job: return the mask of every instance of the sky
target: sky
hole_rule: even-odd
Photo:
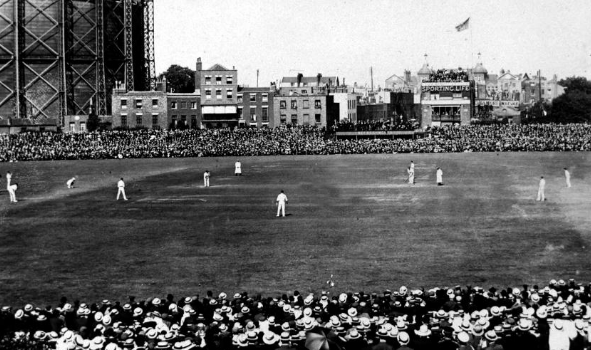
[[[541,72],[542,76],[564,78],[572,76],[584,76],[591,80],[591,6],[588,0],[481,0],[477,1],[457,0],[300,0],[296,1],[268,0],[155,0],[155,57],[157,74],[174,64],[195,69],[196,57],[201,57],[204,70],[216,64],[238,69],[238,84],[256,86],[259,69],[258,86],[265,86],[286,76],[295,76],[300,72],[306,76],[338,76],[341,83],[365,85],[371,83],[370,68],[373,72],[374,86],[384,86],[385,80],[393,74],[402,75],[407,68],[414,76],[426,61],[433,68],[473,67],[480,60],[490,74],[498,73],[502,69],[516,74]],[[459,32],[454,28],[469,18],[469,29]]]

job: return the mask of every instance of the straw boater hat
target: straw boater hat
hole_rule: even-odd
[[[420,326],[419,330],[415,330],[415,334],[419,336],[424,337],[430,336],[432,332],[431,331],[426,324],[424,324]]]
[[[273,345],[277,343],[280,339],[280,337],[274,333],[272,332],[266,332],[263,337],[263,342],[268,345]]]
[[[409,343],[410,339],[408,333],[404,332],[400,332],[397,336],[398,342],[402,345],[406,345]]]
[[[492,342],[498,340],[499,338],[494,330],[489,330],[489,331],[485,333],[485,339]]]
[[[460,341],[462,343],[468,343],[470,339],[468,332],[462,331],[460,332],[459,332],[457,336],[459,342]]]

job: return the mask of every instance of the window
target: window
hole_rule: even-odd
[[[187,107],[187,102],[184,101],[180,103],[180,108],[182,109],[186,109]]]
[[[222,97],[222,90],[220,89],[216,89],[216,99],[221,99]]]
[[[181,123],[182,125],[186,125],[187,123],[187,116],[185,115],[181,115]]]
[[[81,122],[80,125],[80,132],[86,132],[86,124],[85,122]]]
[[[136,114],[136,125],[141,126],[143,123],[143,115],[141,114]]]
[[[127,101],[126,99],[122,99],[121,102],[121,109],[127,109]]]
[[[286,109],[286,102],[285,100],[281,100],[280,103],[280,109]]]
[[[285,114],[281,114],[280,117],[280,123],[282,124],[286,124],[286,116]]]
[[[142,108],[143,101],[141,99],[137,99],[136,101],[135,99],[135,108]]]
[[[458,98],[462,98],[462,93],[453,93],[453,97],[454,99]]]
[[[197,116],[195,115],[191,115],[191,128],[196,128],[197,126]]]
[[[297,109],[297,100],[291,100],[291,109]]]
[[[308,109],[309,107],[309,100],[303,100],[303,107],[304,109]]]
[[[262,102],[268,102],[268,95],[269,94],[266,93],[262,94]]]
[[[243,95],[241,94],[237,94],[237,102],[241,103],[242,101],[243,103]]]
[[[191,102],[191,109],[197,109],[197,103],[195,102]]]
[[[310,115],[308,114],[304,114],[303,117],[303,121],[304,123],[308,122],[309,124],[310,120]]]
[[[153,125],[157,125],[159,122],[159,118],[158,114],[153,114],[152,117],[152,123]]]
[[[206,99],[211,99],[211,93],[212,93],[211,89],[206,89],[205,91],[206,95]]]
[[[211,76],[205,76],[205,84],[207,85],[211,85]]]
[[[216,76],[216,85],[221,85],[222,83],[222,77],[220,76]]]
[[[256,121],[256,107],[250,107],[250,114],[251,120]]]
[[[268,114],[268,107],[263,107],[262,110],[262,122],[267,122],[269,121]]]
[[[228,99],[232,99],[233,95],[233,90],[231,89],[227,89],[226,92],[226,98]]]
[[[226,76],[226,84],[229,85],[233,84],[233,77],[231,76]]]
[[[178,116],[176,115],[172,115],[171,119],[174,123],[178,118]]]
[[[256,102],[256,95],[255,93],[251,93],[249,97],[250,98],[250,102]]]
[[[125,127],[126,125],[127,127],[127,115],[121,115],[121,126]]]
[[[307,90],[301,90],[301,94],[307,94],[308,93]]]
[[[292,125],[297,125],[297,114],[292,114],[291,117],[291,121]]]
[[[239,119],[243,119],[243,109],[242,107],[238,107],[237,112],[238,110],[238,113]]]
[[[159,100],[157,99],[152,99],[152,106],[153,108],[157,108],[159,105]]]
[[[321,100],[315,100],[315,109],[321,109]]]
[[[315,114],[315,121],[317,124],[321,123],[321,114]]]
[[[69,125],[69,131],[73,133],[74,131],[75,133],[75,122],[70,122]],[[25,130],[26,132],[26,128],[24,128]]]
[[[177,109],[177,103],[176,101],[172,101],[171,104],[171,109]]]

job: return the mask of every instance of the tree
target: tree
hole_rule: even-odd
[[[566,93],[577,91],[581,91],[588,94],[591,94],[591,81],[589,81],[584,77],[573,77],[575,76],[564,79],[562,79],[557,83],[564,87]]]
[[[193,93],[195,90],[195,71],[194,71],[187,67],[182,67],[178,65],[171,65],[168,70],[160,75],[160,79],[163,75],[166,79],[168,92],[172,91],[176,93]]]
[[[573,76],[559,81],[560,85],[565,87],[565,93],[552,101],[551,114],[553,121],[566,123],[575,122],[591,122],[591,82],[584,77],[575,77]]]

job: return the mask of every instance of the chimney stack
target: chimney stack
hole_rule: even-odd
[[[195,79],[195,92],[198,92],[199,94],[201,87],[201,76],[202,66],[202,62],[200,57],[198,57],[197,60],[196,64]]]

